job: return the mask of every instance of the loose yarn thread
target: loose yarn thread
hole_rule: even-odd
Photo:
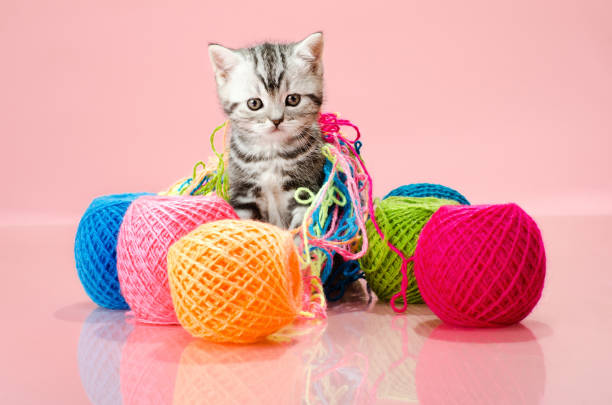
[[[339,119],[336,114],[320,114],[319,123],[323,137],[326,142],[321,151],[327,160],[324,167],[325,181],[316,194],[306,188],[299,188],[295,194],[296,201],[304,205],[309,205],[300,228],[302,261],[311,274],[306,279],[311,286],[311,299],[304,304],[310,307],[309,313],[319,317],[324,317],[325,305],[323,289],[327,287],[328,297],[339,299],[344,292],[346,285],[362,277],[355,260],[362,256],[367,250],[368,245],[367,238],[362,242],[360,250],[355,248],[359,242],[361,235],[365,235],[365,218],[368,210],[362,205],[361,194],[371,182],[367,182],[368,174],[360,154],[361,143],[359,128],[347,120]],[[345,261],[340,268],[339,281],[336,296],[332,295],[333,288],[330,277],[333,267],[334,254],[340,255]],[[355,129],[356,135],[354,139],[348,139],[341,134],[341,125]],[[324,298],[316,302],[317,297]],[[324,287],[326,282],[331,282]]]
[[[210,143],[213,154],[206,165],[202,160],[194,164],[192,177],[182,179],[176,182],[166,191],[159,193],[161,195],[206,195],[213,192],[225,200],[229,201],[229,184],[225,176],[225,172],[226,162],[224,158],[226,154],[218,152],[214,142],[217,132],[223,128],[223,145],[226,146],[226,137],[228,132],[229,124],[227,121],[215,128],[210,137]],[[202,170],[198,171],[199,167]]]
[[[399,249],[385,237],[377,222],[375,215],[372,192],[373,188],[373,182],[368,170],[358,152],[362,145],[359,140],[360,136],[360,132],[357,126],[346,120],[339,119],[336,114],[321,114],[319,122],[326,141],[332,144],[338,144],[341,150],[344,145],[351,152],[354,159],[349,159],[350,162],[355,163],[353,167],[359,170],[354,172],[359,176],[358,180],[363,187],[351,187],[351,190],[358,189],[358,193],[350,193],[351,200],[355,202],[358,207],[361,207],[361,198],[354,198],[364,191],[366,192],[367,210],[365,216],[369,215],[369,217],[381,240],[385,241],[390,249],[399,256],[402,262],[400,269],[402,276],[402,280],[400,291],[391,298],[391,306],[395,312],[401,312],[405,311],[407,307],[406,296],[406,291],[408,287],[408,277],[407,270],[408,264],[412,259],[407,259]],[[356,259],[364,255],[368,248],[368,244],[367,233],[363,228],[362,222],[365,222],[365,218],[356,216],[360,218],[359,228],[361,232],[362,247],[360,251],[351,258]],[[351,127],[356,131],[357,135],[354,140],[350,141],[343,137],[340,133],[340,126],[347,126]],[[341,169],[343,173],[354,173],[345,169],[348,165],[346,159],[342,159]],[[404,303],[402,308],[397,308],[395,302],[398,298],[403,298]],[[304,240],[307,240],[306,226],[303,226]],[[313,206],[322,204],[316,197]],[[305,243],[306,251],[308,251],[308,247]],[[310,257],[308,254],[307,259],[307,264]],[[321,189],[317,195],[318,197],[321,193]],[[346,258],[352,255],[342,256]],[[335,156],[342,156],[340,153]],[[307,213],[306,218],[310,217]],[[337,252],[342,254],[341,250]]]

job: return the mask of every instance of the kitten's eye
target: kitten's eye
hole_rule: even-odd
[[[301,98],[299,94],[291,94],[287,96],[286,101],[286,105],[291,106],[297,106],[300,102]]]
[[[263,103],[261,99],[259,98],[252,98],[248,100],[247,103],[248,108],[254,111],[258,110],[263,107]]]

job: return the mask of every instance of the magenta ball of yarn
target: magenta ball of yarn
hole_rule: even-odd
[[[124,217],[119,233],[117,245],[117,268],[121,291],[138,321],[159,324],[178,324],[172,302],[167,273],[167,251],[172,244],[201,224],[222,219],[239,219],[232,207],[224,200],[215,195],[206,196],[147,196],[138,198],[131,204]]]
[[[416,280],[423,299],[435,314],[449,324],[470,327],[492,327],[509,325],[520,321],[528,315],[540,299],[544,283],[546,265],[545,252],[540,230],[532,218],[516,204],[465,206],[444,206],[435,213],[424,228],[419,238],[414,259]]]

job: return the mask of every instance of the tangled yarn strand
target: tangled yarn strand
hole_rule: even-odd
[[[358,128],[348,120],[341,120],[334,114],[322,114],[321,123],[321,129],[326,135],[326,140],[329,142],[335,138],[342,140],[351,151],[356,158],[362,171],[365,175],[367,183],[367,206],[369,216],[375,228],[381,239],[385,241],[391,250],[401,258],[402,262],[400,269],[402,276],[402,281],[401,290],[391,298],[390,304],[395,312],[404,312],[407,307],[406,292],[409,284],[407,270],[408,264],[413,258],[406,258],[404,254],[393,244],[387,239],[376,221],[374,208],[372,191],[373,187],[373,180],[363,161],[350,141],[345,138],[339,133],[341,125],[346,125],[355,129],[357,134],[356,138],[351,142],[354,144],[359,141],[360,136],[360,132]],[[400,296],[404,302],[402,307],[398,309],[395,303]],[[367,247],[368,242],[365,231],[363,231],[363,244]]]
[[[302,261],[310,272],[309,279],[318,289],[312,288],[314,297],[324,298],[321,287],[330,274],[332,268],[331,264],[334,252],[349,262],[360,258],[367,250],[368,246],[365,222],[367,211],[362,205],[360,195],[366,185],[364,181],[363,163],[358,157],[360,145],[360,133],[358,127],[346,120],[339,120],[335,114],[322,114],[319,119],[323,138],[326,142],[321,151],[327,159],[325,167],[326,180],[316,194],[305,188],[296,189],[295,198],[299,203],[309,205],[299,232],[302,242]],[[344,284],[360,278],[357,264],[355,271],[345,272],[340,287],[340,297],[344,289]],[[356,132],[356,137],[351,141],[340,134],[340,126],[351,126]],[[353,246],[361,235],[363,239],[360,250],[354,251]],[[325,301],[319,301],[318,306],[322,305]]]
[[[345,259],[352,260],[359,258],[364,254],[368,247],[367,237],[365,237],[361,249],[357,253],[353,253],[350,249],[339,244],[330,239],[337,230],[338,217],[334,212],[330,228],[326,234],[322,235],[314,235],[308,234],[308,230],[306,226],[303,227],[303,233],[307,246],[310,245],[329,249],[341,254]],[[339,150],[332,145],[324,145],[323,150],[325,155],[333,163],[332,170],[329,177],[331,178],[340,172],[345,173],[351,173],[351,168],[347,160]],[[327,181],[319,191],[315,197],[305,216],[306,222],[314,210],[322,205],[331,188],[331,181]],[[350,199],[356,206],[355,211],[359,212],[362,211],[361,205],[359,199],[359,188],[354,179],[347,179],[347,187]],[[355,215],[354,219],[359,230],[365,235],[365,223],[363,215]]]
[[[404,312],[407,307],[406,292],[409,284],[407,271],[408,263],[413,261],[413,256],[407,259],[403,253],[393,244],[389,240],[385,239],[385,236],[378,224],[375,217],[375,213],[373,205],[372,186],[372,178],[362,162],[362,166],[367,176],[369,184],[368,191],[368,208],[371,220],[375,228],[381,239],[385,241],[391,250],[399,256],[402,261],[400,269],[402,276],[401,290],[391,298],[390,303],[393,310],[397,313]],[[400,296],[403,300],[403,305],[399,310],[396,306],[395,302]]]
[[[163,195],[205,195],[214,192],[226,201],[229,199],[229,183],[225,175],[225,169],[226,163],[224,157],[226,152],[218,152],[214,144],[216,134],[223,128],[223,144],[226,145],[225,141],[229,126],[228,120],[214,129],[210,137],[210,142],[211,148],[214,154],[209,160],[207,164],[202,161],[198,161],[194,166],[192,176],[178,181],[167,190],[158,194]],[[198,171],[199,167],[202,170]]]

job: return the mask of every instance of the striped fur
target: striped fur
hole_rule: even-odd
[[[294,198],[295,190],[300,187],[307,187],[316,193],[324,180],[323,167],[325,160],[321,153],[322,140],[317,120],[323,99],[323,73],[321,59],[323,42],[321,33],[315,33],[300,42],[288,44],[274,44],[266,43],[249,48],[234,50],[213,44],[208,47],[215,75],[220,102],[231,123],[230,153],[228,170],[230,185],[230,202],[241,218],[262,220],[284,228],[293,228],[301,223],[306,207],[297,204]],[[262,103],[261,108],[254,110],[246,103],[251,99],[259,99]],[[297,95],[300,102],[293,106],[286,101],[288,95]]]

